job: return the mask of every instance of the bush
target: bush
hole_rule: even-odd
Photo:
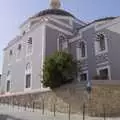
[[[67,53],[63,52],[57,52],[55,53],[51,56],[47,58],[46,59],[44,63],[43,70],[43,80],[42,82],[45,87],[50,87],[51,89],[59,87],[64,84],[66,84],[72,82],[74,79],[74,77],[76,73],[76,61],[75,63],[71,55]]]

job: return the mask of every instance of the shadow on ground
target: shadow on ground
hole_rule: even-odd
[[[2,113],[0,116],[0,120],[24,120],[22,119],[16,118],[12,116],[6,115],[2,115]]]

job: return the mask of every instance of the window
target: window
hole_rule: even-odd
[[[100,75],[102,79],[108,79],[108,69],[106,68],[104,69],[99,71]]]
[[[18,49],[20,52],[22,47],[20,43],[18,46]]]
[[[30,63],[29,62],[26,64],[26,68],[25,73],[26,74],[25,81],[25,89],[30,89],[31,87],[32,73],[32,67]]]
[[[19,58],[21,53],[22,45],[20,43],[17,48],[17,58]]]
[[[107,80],[111,79],[111,77],[110,73],[111,75],[110,71],[110,67],[108,66],[104,66],[106,67],[97,68],[97,72],[101,79],[103,80]]]
[[[32,43],[33,45],[32,37],[29,37],[29,38],[27,42],[27,54],[33,53],[32,52]]]
[[[7,72],[7,77],[11,76],[10,75],[10,71]]]
[[[11,57],[13,53],[11,49],[9,54]]]
[[[26,77],[26,86],[24,87],[29,88],[31,87],[31,74],[27,74]]]
[[[62,50],[67,52],[68,50],[68,41],[66,41],[62,43]]]
[[[6,91],[9,92],[10,92],[10,80],[7,80],[7,86]]]
[[[96,53],[101,53],[106,51],[107,49],[107,39],[106,39],[104,34],[100,33],[101,34],[97,34],[95,44],[95,49]]]
[[[87,81],[87,73],[82,73],[84,74],[80,74],[80,81]]]
[[[85,42],[84,41],[80,41],[82,42],[79,42],[77,48],[76,47],[77,51],[76,50],[77,53],[77,60],[79,60],[83,59],[87,57],[87,46]]]
[[[84,42],[80,42],[81,55],[81,57],[85,57],[85,43]]]
[[[66,48],[66,42],[65,44],[63,43],[67,41],[64,40],[66,40],[65,36],[62,34],[61,33],[58,37],[57,44],[57,49],[60,50],[64,50],[62,49]]]
[[[9,69],[6,75],[6,92],[10,92],[10,88],[11,76],[11,71]]]

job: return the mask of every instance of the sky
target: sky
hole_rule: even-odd
[[[3,56],[3,49],[7,44],[7,43],[15,37],[19,32],[19,27],[27,18],[44,9],[49,8],[49,0],[0,0],[0,73],[2,72]],[[111,16],[120,16],[120,0],[61,0],[62,6],[62,8],[70,12],[80,19],[81,20],[88,22],[90,22],[90,21],[104,17]]]

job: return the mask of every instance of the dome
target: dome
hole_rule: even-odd
[[[74,17],[72,14],[66,11],[59,9],[48,9],[41,11],[35,15],[30,18],[34,18],[47,15],[59,15],[63,16]]]

